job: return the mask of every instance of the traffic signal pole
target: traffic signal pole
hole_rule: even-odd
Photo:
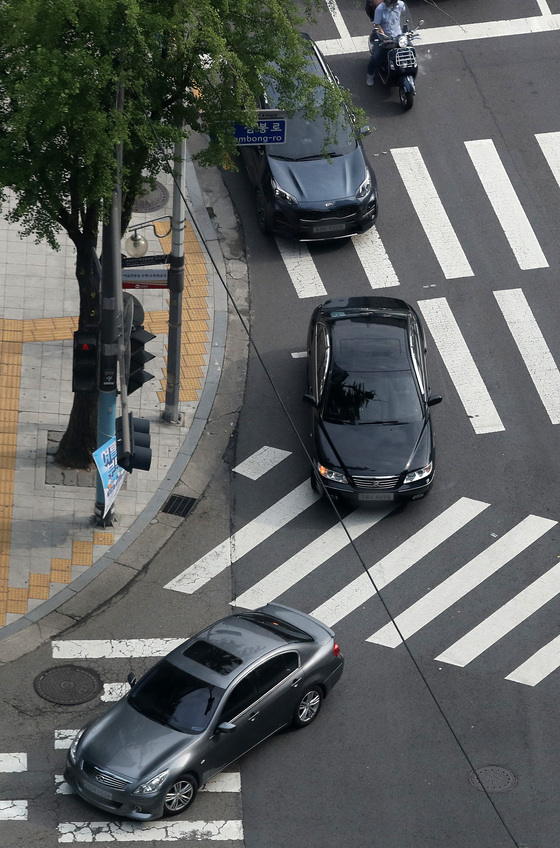
[[[172,222],[172,246],[168,276],[169,301],[168,352],[165,407],[162,417],[164,421],[171,423],[179,423],[180,418],[179,409],[182,321],[182,295],[184,288],[184,242],[185,212],[182,194],[183,190],[186,153],[186,140],[174,144],[174,172]]]

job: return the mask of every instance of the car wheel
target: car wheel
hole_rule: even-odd
[[[271,233],[270,217],[268,207],[265,199],[261,190],[257,188],[255,198],[257,219],[258,225],[262,233],[267,234]]]
[[[305,691],[297,705],[292,722],[294,726],[299,728],[308,726],[317,716],[321,708],[323,697],[322,693],[318,687],[312,687]]]
[[[184,775],[175,781],[167,790],[164,801],[164,816],[172,816],[180,814],[188,808],[194,800],[197,793],[198,787],[196,779],[190,775]]]

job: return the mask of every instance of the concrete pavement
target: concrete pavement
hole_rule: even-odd
[[[234,426],[243,386],[247,342],[238,318],[228,318],[227,296],[219,277],[226,279],[243,311],[246,306],[246,271],[236,217],[217,169],[197,169],[189,159],[186,175],[186,191],[190,213],[185,230],[185,279],[181,376],[181,425],[164,424],[160,416],[164,407],[168,300],[167,289],[134,291],[145,309],[145,327],[157,336],[147,347],[157,358],[147,368],[156,376],[129,399],[134,414],[150,419],[153,457],[150,471],[129,474],[116,502],[117,523],[111,528],[95,528],[91,519],[95,498],[95,473],[62,469],[51,462],[57,441],[64,431],[71,407],[72,335],[77,326],[78,296],[73,245],[63,234],[60,253],[19,235],[16,227],[0,219],[0,588],[0,662],[8,662],[67,627],[112,596],[141,570],[183,519],[163,511],[171,493],[196,499],[202,492]],[[158,218],[160,222],[141,230],[149,243],[148,253],[168,252],[172,189],[169,175],[161,174],[156,191],[138,205],[130,226]],[[222,372],[229,357],[231,372],[222,396],[224,418],[217,404],[214,428],[211,414]],[[227,338],[233,346],[233,356],[224,358]],[[209,440],[200,440],[208,424]]]

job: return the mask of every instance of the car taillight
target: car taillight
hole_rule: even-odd
[[[338,657],[340,656],[340,648],[338,644],[338,643],[335,642],[333,648],[333,656]]]

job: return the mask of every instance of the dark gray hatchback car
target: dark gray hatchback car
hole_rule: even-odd
[[[211,625],[171,652],[137,682],[131,675],[131,691],[98,719],[78,733],[69,750],[65,779],[83,799],[106,811],[141,821],[184,812],[194,799],[198,788],[242,755],[285,726],[306,727],[317,716],[323,700],[342,675],[344,661],[331,629],[312,617],[280,604],[269,604],[252,612],[238,612]]]

